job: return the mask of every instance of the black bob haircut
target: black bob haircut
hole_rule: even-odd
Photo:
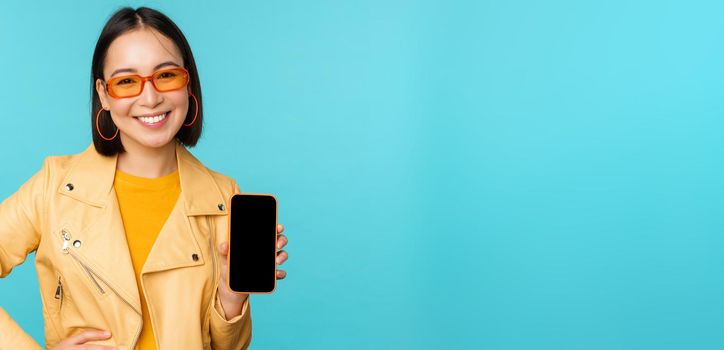
[[[185,36],[173,21],[161,12],[145,7],[136,8],[124,7],[115,12],[106,23],[97,41],[92,61],[91,76],[91,130],[93,142],[96,150],[103,155],[111,156],[125,151],[118,136],[110,141],[102,139],[96,128],[96,115],[102,107],[101,102],[95,87],[97,78],[106,81],[103,74],[104,64],[108,48],[115,39],[125,33],[136,29],[145,28],[154,29],[168,38],[175,43],[182,55],[184,67],[188,70],[190,76],[189,87],[192,93],[196,96],[198,103],[198,115],[194,124],[190,127],[182,126],[176,135],[176,139],[181,143],[190,147],[195,146],[202,132],[203,117],[202,98],[199,78],[193,55]],[[101,112],[98,128],[107,137],[114,135],[117,129],[110,117]],[[189,95],[189,107],[184,123],[189,123],[193,118],[195,111],[193,99]]]

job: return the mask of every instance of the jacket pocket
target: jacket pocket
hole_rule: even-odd
[[[43,301],[43,308],[44,320],[48,328],[52,329],[52,333],[46,332],[46,340],[47,344],[57,344],[61,339],[61,330],[60,317],[65,297],[65,293],[63,284],[64,280],[61,274],[56,271],[55,276],[56,276],[54,290],[49,291],[49,293],[41,293],[41,298]]]
[[[50,298],[48,298],[46,293],[45,308],[46,313],[50,317],[57,317],[59,314],[62,308],[64,296],[63,283],[64,282],[62,277],[60,274],[56,274],[57,277],[55,281],[54,292],[50,294]]]
[[[54,299],[58,300],[57,303],[59,304],[58,307],[59,311],[62,307],[63,297],[63,291],[62,280],[60,276],[58,276],[58,280],[56,288],[54,295]]]
[[[70,253],[70,254],[78,264],[84,272],[85,275],[87,276],[91,283],[101,295],[105,295],[106,293],[105,289],[101,285],[98,278],[88,266],[87,266],[81,261],[77,257],[74,253]]]
[[[80,267],[91,283],[99,293],[103,296],[107,293],[99,281],[99,277],[84,263],[80,260],[77,256],[70,248],[70,242],[71,238],[70,234],[67,230],[63,229],[61,232],[62,242],[62,251],[63,253],[71,256]]]

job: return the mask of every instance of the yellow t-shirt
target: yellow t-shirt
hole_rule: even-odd
[[[180,187],[178,170],[170,174],[157,178],[146,178],[134,176],[116,169],[114,186],[119,204],[123,223],[140,296],[143,319],[143,327],[136,346],[135,350],[156,350],[155,340],[147,304],[141,287],[140,276],[141,270],[152,247],[160,231],[177,201],[180,193]]]

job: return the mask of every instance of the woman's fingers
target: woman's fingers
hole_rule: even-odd
[[[84,344],[90,341],[108,340],[111,336],[110,331],[95,330],[90,331],[85,331],[67,339],[58,344],[54,349],[68,349],[70,348],[74,349],[95,350],[116,350],[116,347],[103,345],[89,344]]]
[[[103,340],[109,339],[111,337],[111,333],[108,331],[95,330],[91,331],[85,331],[68,339],[72,344],[82,344],[88,342],[88,341]]]
[[[220,256],[221,256],[220,263],[222,271],[222,278],[225,278],[224,274],[225,275],[228,264],[227,258],[229,250],[229,246],[227,242],[223,242],[219,244],[218,248]]]
[[[277,264],[280,265],[284,263],[288,258],[288,254],[287,252],[282,250],[282,251],[277,252],[276,261]]]
[[[284,235],[279,235],[278,239],[277,240],[277,249],[282,249],[288,242],[288,238]]]
[[[281,250],[277,252],[276,261],[279,266],[284,263],[288,258],[288,253],[281,249],[285,247],[288,242],[288,238],[284,235],[280,234],[285,230],[283,225],[279,224],[277,227],[278,234],[277,241],[277,249]],[[286,271],[282,270],[276,270],[276,278],[279,280],[286,278]]]
[[[220,288],[229,289],[227,280],[228,278],[228,263],[227,259],[229,248],[228,242],[221,242],[218,247],[219,253],[221,257],[220,260],[220,280],[221,278]]]
[[[229,247],[227,242],[224,242],[220,243],[218,248],[220,255],[225,257],[228,253]]]

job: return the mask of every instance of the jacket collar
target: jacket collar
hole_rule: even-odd
[[[79,154],[79,158],[66,175],[58,190],[62,194],[84,202],[90,205],[102,208],[108,204],[114,181],[118,155],[104,156],[97,152],[92,143],[83,152]],[[221,209],[219,205],[226,202],[210,171],[182,145],[178,141],[174,141],[176,146],[176,156],[180,182],[181,194],[184,199],[184,211],[187,216],[204,215],[226,215],[226,211]]]

